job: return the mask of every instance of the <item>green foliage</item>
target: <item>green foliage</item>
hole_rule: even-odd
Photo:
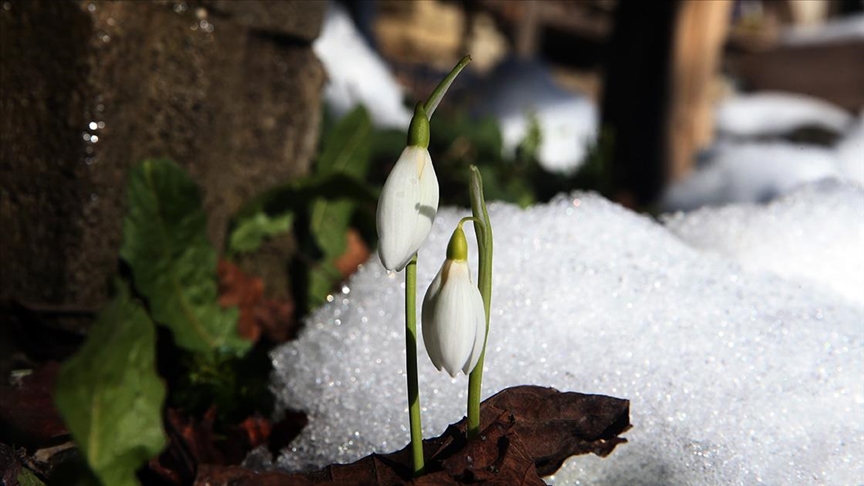
[[[17,479],[19,486],[45,486],[44,484],[33,472],[26,468],[22,468],[17,475]]]
[[[74,356],[64,363],[60,371],[55,392],[55,402],[67,426],[92,470],[104,485],[120,486],[137,484],[135,472],[143,463],[160,452],[165,445],[165,437],[162,431],[161,410],[165,395],[165,388],[156,371],[155,362],[155,327],[141,306],[131,300],[127,292],[122,292],[102,310],[85,343]]]
[[[209,360],[196,353],[178,352],[172,365],[182,371],[170,385],[172,392],[169,398],[169,405],[195,415],[202,415],[211,407],[216,407],[218,422],[234,424],[257,412],[267,416],[273,409],[273,396],[269,390],[269,377],[272,367],[267,348],[257,346],[243,357],[230,357],[217,361]]]
[[[291,263],[295,270],[294,288],[306,294],[300,296],[300,304],[312,308],[321,304],[341,277],[332,263],[346,251],[346,232],[359,205],[375,202],[378,194],[365,181],[369,168],[371,154],[376,141],[369,116],[364,108],[358,107],[333,126],[328,129],[322,143],[322,152],[313,165],[314,174],[270,190],[251,201],[235,216],[233,227],[229,233],[229,247],[233,246],[230,242],[244,240],[244,251],[255,251],[265,238],[251,239],[242,233],[249,233],[249,228],[288,218],[293,221],[301,255]],[[265,236],[272,236],[278,232],[271,232]],[[400,136],[404,147],[404,134]],[[257,234],[265,233],[256,229]]]
[[[289,232],[293,222],[293,213],[287,213],[271,217],[271,216],[263,212],[258,212],[251,217],[246,219],[231,232],[229,236],[228,251],[233,254],[246,253],[257,250],[267,238]]]
[[[124,221],[124,238],[120,254],[132,270],[135,287],[147,299],[153,319],[171,330],[178,345],[188,350],[215,356],[216,352],[241,355],[249,349],[250,343],[237,335],[238,309],[223,310],[217,302],[216,253],[207,240],[207,223],[197,186],[180,167],[166,159],[151,159],[143,162],[131,171],[128,193],[129,201],[128,214]]]

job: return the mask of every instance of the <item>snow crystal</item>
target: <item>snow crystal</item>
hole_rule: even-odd
[[[410,121],[411,113],[402,103],[402,89],[379,56],[370,48],[355,26],[345,8],[336,2],[330,2],[320,36],[313,42],[313,50],[321,61],[328,75],[328,81],[325,87],[324,95],[327,105],[337,117],[342,117],[358,104],[363,104],[368,111],[376,127],[405,130]]]
[[[855,484],[864,474],[864,306],[820,285],[826,275],[803,271],[813,282],[744,266],[715,252],[692,247],[661,225],[592,194],[578,193],[523,210],[503,203],[489,207],[495,231],[494,291],[483,395],[488,396],[511,385],[534,384],[630,399],[633,428],[625,434],[629,441],[604,460],[590,455],[571,458],[552,479],[557,484]],[[310,422],[298,439],[275,460],[276,466],[294,470],[352,461],[372,452],[390,452],[408,443],[401,275],[387,275],[374,255],[328,304],[310,316],[299,339],[273,351],[273,385],[281,407],[307,410]],[[821,245],[802,242],[814,230],[839,239],[862,234],[861,189],[821,187],[824,197],[803,195],[765,210],[739,208],[742,213],[752,212],[745,241],[770,245],[772,233],[802,234],[797,243],[776,242],[777,259],[820,267]],[[464,415],[467,379],[436,372],[421,346],[419,367],[424,436],[433,437]],[[420,296],[440,265],[450,233],[465,210],[441,209],[429,239],[420,251],[418,278]],[[696,220],[683,219],[671,225],[681,235],[702,231],[715,235],[743,231],[724,212],[715,217],[707,210]],[[825,266],[835,268],[844,257],[836,251],[849,251],[846,277],[863,273],[861,251],[848,244],[828,246]],[[813,214],[799,222],[807,204]]]

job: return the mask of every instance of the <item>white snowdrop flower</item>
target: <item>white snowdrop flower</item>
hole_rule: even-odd
[[[468,376],[477,364],[485,346],[486,334],[486,319],[483,299],[478,289],[471,281],[467,257],[467,242],[460,222],[453,234],[447,248],[447,258],[426,292],[422,306],[422,331],[426,350],[432,362],[439,371],[443,368],[454,378],[460,370]]]
[[[429,122],[422,105],[418,104],[408,132],[408,145],[403,151],[384,184],[378,203],[376,221],[379,240],[379,256],[384,267],[388,270],[400,271],[409,263],[430,232],[437,213],[439,198],[439,186],[428,149],[429,135]]]

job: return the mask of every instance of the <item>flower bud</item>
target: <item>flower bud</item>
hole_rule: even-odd
[[[437,213],[439,198],[439,188],[437,179],[428,150],[429,130],[428,120],[422,106],[418,105],[409,130],[409,144],[403,151],[386,181],[379,198],[376,217],[376,222],[379,239],[379,256],[384,267],[389,270],[402,270],[410,261],[428,235]]]
[[[467,375],[477,364],[485,345],[486,333],[486,324],[484,304],[479,290],[471,281],[467,257],[467,242],[460,222],[448,245],[447,258],[426,292],[422,306],[422,332],[427,353],[438,371],[444,369],[454,378],[460,370]]]

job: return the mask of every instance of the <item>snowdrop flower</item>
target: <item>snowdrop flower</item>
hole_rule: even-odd
[[[429,137],[429,121],[422,105],[418,104],[408,132],[408,143],[385,182],[378,203],[376,219],[379,242],[379,256],[384,267],[388,270],[401,271],[410,261],[428,236],[437,213],[439,198],[439,186],[428,149]]]
[[[443,368],[453,377],[461,371],[467,375],[474,369],[484,349],[486,337],[486,319],[483,299],[478,289],[471,281],[467,257],[467,242],[460,222],[453,234],[447,248],[447,257],[440,270],[428,289],[422,305],[422,331],[426,349],[431,360],[439,372]]]

